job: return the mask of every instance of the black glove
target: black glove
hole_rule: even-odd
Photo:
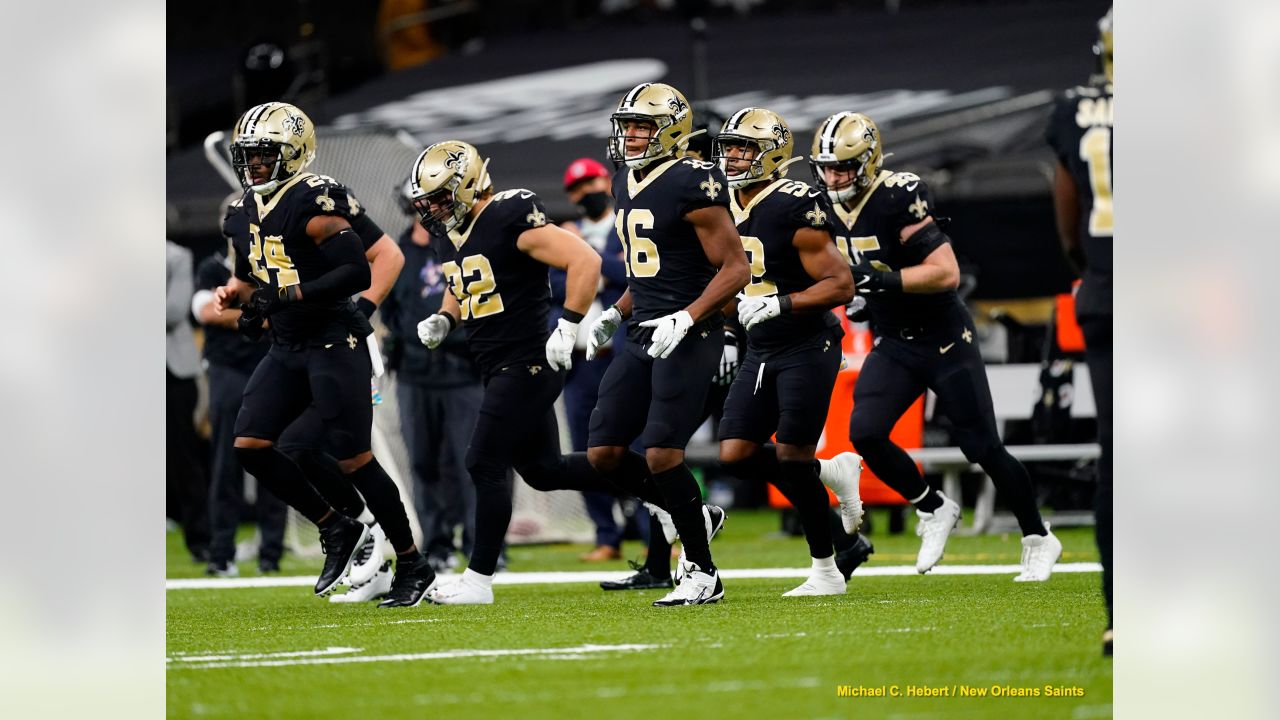
[[[902,292],[901,272],[887,272],[876,269],[868,262],[864,262],[852,267],[851,269],[857,292],[861,294],[877,294],[887,292]]]
[[[288,304],[298,300],[298,285],[291,285],[281,288],[277,292],[268,287],[257,288],[252,294],[247,307],[252,309],[258,315],[265,318],[282,309]]]
[[[256,342],[262,338],[265,330],[263,317],[252,311],[252,309],[246,306],[242,311],[237,321],[238,329],[241,334],[251,341]]]
[[[852,323],[868,321],[870,315],[865,298],[855,295],[849,304],[845,306],[845,312],[847,319]]]

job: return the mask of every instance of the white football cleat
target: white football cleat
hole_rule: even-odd
[[[391,588],[393,580],[390,561],[384,561],[380,567],[376,569],[375,573],[371,580],[362,584],[354,586],[347,593],[333,595],[329,597],[330,602],[337,603],[352,603],[370,601],[385,597]]]
[[[652,515],[659,520],[665,539],[669,545],[674,543],[678,536],[677,532],[672,519],[669,513],[657,506],[650,503],[643,503]]]
[[[443,605],[484,605],[493,604],[494,598],[491,584],[474,580],[468,574],[472,572],[468,569],[457,579],[448,583],[442,583],[428,593],[427,598],[432,602]]]
[[[1061,556],[1063,549],[1061,542],[1052,533],[1048,532],[1045,536],[1033,535],[1023,536],[1022,541],[1023,549],[1021,563],[1023,569],[1021,573],[1013,579],[1017,582],[1043,582],[1049,580],[1054,565]],[[1049,523],[1044,523],[1045,530],[1049,531]]]
[[[726,519],[726,513],[722,508],[712,505],[703,505],[704,520],[709,544],[723,527]],[[684,576],[685,567],[688,563],[682,543],[681,551],[677,561],[674,581],[678,584]]]
[[[836,496],[839,501],[843,528],[846,534],[854,535],[861,526],[864,514],[864,510],[859,491],[862,468],[862,457],[852,452],[843,452],[829,460],[819,460],[819,478]]]
[[[723,597],[724,591],[717,570],[709,574],[704,572],[694,563],[682,563],[683,581],[671,592],[662,598],[653,602],[653,606],[660,607],[708,604],[717,602]]]
[[[916,564],[917,571],[922,574],[927,572],[939,562],[944,553],[946,543],[953,529],[958,525],[961,515],[961,509],[958,503],[948,498],[941,491],[938,495],[942,500],[942,505],[933,512],[916,511],[919,521],[916,528],[916,533],[922,540]]]
[[[383,563],[387,543],[385,534],[379,524],[375,523],[369,527],[370,532],[364,544],[358,553],[344,582],[354,587],[358,587],[369,582],[379,570]]]
[[[783,594],[784,597],[823,596],[845,594],[847,584],[842,574],[838,568],[833,566],[829,568],[812,568],[809,578],[801,585]]]

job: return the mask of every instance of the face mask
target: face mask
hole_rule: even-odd
[[[577,206],[581,208],[585,216],[589,218],[595,218],[603,214],[608,207],[611,201],[611,197],[609,193],[603,192],[584,193]]]

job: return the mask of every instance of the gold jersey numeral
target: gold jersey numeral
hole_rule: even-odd
[[[292,260],[285,251],[282,237],[273,235],[261,238],[259,225],[251,223],[249,227],[252,238],[248,257],[253,275],[267,285],[271,283],[270,270],[275,269],[277,287],[281,288],[299,284],[300,278]]]
[[[764,279],[765,271],[765,255],[763,243],[759,238],[748,236],[740,236],[743,246],[748,258],[751,275],[750,283],[743,290],[748,297],[767,296],[776,294],[778,290],[776,284]]]
[[[862,236],[854,237],[836,236],[835,241],[838,249],[841,254],[850,265],[856,265],[861,263],[863,259],[863,253],[879,250],[881,246],[876,236]],[[871,260],[870,263],[873,268],[886,272],[891,272],[893,268],[878,260]]]
[[[443,265],[442,269],[450,284],[452,292],[459,302],[462,320],[477,319],[501,313],[505,310],[501,294],[496,291],[496,281],[490,261],[484,255],[473,255],[463,258],[461,268],[457,262],[449,261]]]
[[[1093,201],[1089,219],[1089,232],[1093,237],[1113,237],[1114,227],[1112,184],[1112,175],[1110,166],[1111,152],[1111,129],[1107,127],[1093,127],[1084,133],[1080,142],[1079,157],[1088,164],[1090,184],[1092,191]]]
[[[637,208],[615,214],[615,226],[624,248],[625,263],[628,277],[652,277],[658,275],[661,265],[656,244],[649,238],[641,234],[640,230],[652,230],[654,226],[654,215],[649,209]]]

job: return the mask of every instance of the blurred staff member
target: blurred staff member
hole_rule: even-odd
[[[1054,183],[1054,200],[1058,233],[1066,255],[1083,276],[1076,297],[1076,316],[1085,338],[1086,358],[1094,388],[1101,453],[1098,463],[1098,489],[1096,501],[1096,538],[1103,567],[1103,589],[1109,621],[1103,642],[1105,654],[1112,652],[1112,332],[1113,153],[1112,148],[1113,112],[1112,14],[1110,10],[1098,23],[1099,37],[1093,49],[1099,60],[1099,71],[1090,84],[1069,90],[1057,99],[1046,136],[1058,159]]]
[[[586,319],[589,323],[599,315],[603,307],[615,303],[627,286],[622,244],[617,234],[611,191],[611,173],[598,161],[584,157],[573,161],[565,170],[563,182],[566,195],[582,214],[579,219],[563,223],[562,227],[583,238],[602,257],[601,286]],[[590,417],[596,403],[600,381],[612,358],[608,345],[591,362],[585,359],[586,335],[581,334],[575,346],[573,364],[567,375],[563,396],[573,451],[585,451]],[[583,497],[589,515],[596,528],[596,548],[579,558],[585,562],[601,562],[620,558],[623,529],[614,516],[616,498],[605,493],[584,492]],[[551,328],[556,326],[565,298],[565,272],[553,267],[549,270],[552,294]],[[621,343],[625,328],[620,327],[614,336],[613,347]]]
[[[186,547],[196,561],[205,561],[208,555],[209,532],[204,471],[199,457],[197,437],[193,417],[198,394],[195,378],[199,370],[199,358],[189,321],[190,300],[193,293],[192,252],[166,239],[166,356],[167,372],[166,395],[166,483],[169,502],[168,515],[182,524]]]
[[[410,456],[415,488],[415,507],[424,539],[424,552],[437,571],[457,566],[455,551],[471,556],[474,532],[475,488],[465,467],[466,450],[482,398],[479,370],[467,350],[464,332],[457,328],[434,351],[427,348],[417,338],[417,323],[439,311],[446,288],[438,251],[426,229],[420,224],[402,188],[399,192],[402,209],[415,219],[398,240],[406,262],[390,294],[382,303],[380,314],[390,333],[386,346],[389,369],[396,373],[398,401],[402,430]],[[455,533],[462,527],[461,545],[455,546]]]
[[[244,510],[244,471],[234,450],[234,424],[248,379],[267,352],[269,343],[253,341],[238,331],[240,309],[226,309],[220,315],[214,310],[213,289],[228,283],[232,273],[232,260],[226,249],[205,259],[197,269],[196,291],[191,301],[191,313],[205,328],[204,357],[209,386],[209,417],[211,429],[211,464],[209,494],[211,537],[209,562],[206,575],[233,577],[239,575],[235,562],[235,534]],[[277,572],[282,554],[287,505],[260,486],[256,496],[256,517],[260,531],[258,566],[261,573]],[[234,193],[224,201],[219,223],[225,236],[227,216],[241,211],[241,193]]]

